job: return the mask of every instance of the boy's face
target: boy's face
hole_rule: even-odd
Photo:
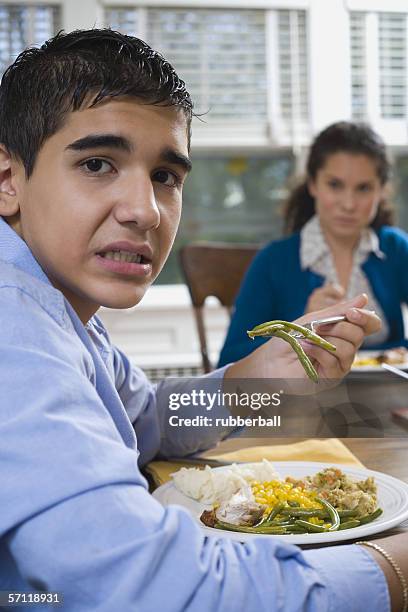
[[[70,113],[61,129],[44,143],[39,152],[31,178],[26,180],[22,163],[14,163],[13,184],[19,209],[17,215],[8,220],[25,241],[52,282],[70,302],[83,322],[87,321],[101,305],[114,308],[126,308],[138,303],[163,266],[173,243],[180,218],[183,186],[189,167],[186,117],[182,111],[175,108],[140,104],[136,99],[125,97],[105,101],[95,107]]]

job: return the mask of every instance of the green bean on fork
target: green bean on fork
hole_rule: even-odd
[[[269,337],[276,336],[289,343],[298,356],[300,362],[309,378],[316,383],[318,382],[318,375],[310,359],[305,352],[299,341],[289,332],[293,331],[300,332],[304,338],[320,347],[332,352],[336,352],[336,347],[332,344],[308,328],[298,324],[281,320],[273,320],[256,326],[251,330],[247,331],[248,336],[252,339],[256,337]]]

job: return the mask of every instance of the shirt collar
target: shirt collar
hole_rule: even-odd
[[[330,251],[323,234],[318,216],[314,215],[303,227],[300,233],[300,258],[301,268],[305,269],[313,267],[319,260],[330,255]],[[380,259],[385,259],[386,255],[380,248],[378,235],[372,228],[368,227],[363,232],[356,251],[357,258],[360,262],[365,261],[371,252],[375,254]]]
[[[54,287],[34,256],[26,243],[7,223],[0,215],[0,261],[13,265],[25,273],[35,278],[44,284],[37,285],[37,291],[31,287],[31,291],[35,293],[37,299],[49,308],[54,306],[53,312],[58,312],[62,318],[64,316],[62,307],[64,303],[70,314],[71,319],[76,318],[80,320],[72,307],[60,291]],[[103,325],[99,319],[92,317],[86,324],[92,328],[96,327],[100,334],[104,331]]]
[[[41,281],[51,285],[50,281],[26,244],[20,237],[6,222],[1,216],[0,218],[0,259],[7,263],[12,264],[27,273]]]
[[[300,256],[301,268],[304,269],[310,268],[319,260],[326,257],[330,254],[328,245],[327,244],[322,233],[319,219],[315,214],[303,227],[300,233]]]
[[[376,232],[372,228],[368,227],[363,233],[358,247],[358,252],[361,256],[366,255],[372,252],[380,259],[385,259],[386,257],[385,253],[380,249],[379,242],[379,238]]]

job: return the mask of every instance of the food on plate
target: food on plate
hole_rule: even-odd
[[[176,486],[185,494],[201,501],[206,500],[212,507],[203,511],[199,519],[207,526],[225,530],[257,534],[284,535],[330,532],[352,528],[371,522],[382,514],[382,509],[377,507],[377,488],[372,476],[360,481],[352,479],[336,467],[328,467],[314,474],[300,479],[288,476],[283,481],[274,472],[272,465],[264,460],[258,472],[255,464],[235,465],[230,468],[213,470],[208,466],[203,470],[183,468],[183,479],[178,478],[179,472],[173,475]],[[196,479],[200,480],[199,472],[205,475],[206,486],[192,487],[192,481]],[[271,478],[260,478],[254,475],[265,471],[275,475]],[[216,479],[216,486],[211,490],[210,472]]]
[[[408,350],[404,347],[399,347],[397,348],[389,349],[376,354],[369,351],[362,351],[357,354],[352,367],[365,367],[370,366],[379,367],[383,362],[392,365],[396,365],[406,363],[408,360]]]
[[[233,494],[247,487],[249,483],[255,480],[265,481],[279,478],[275,470],[272,463],[265,459],[262,462],[248,463],[240,465],[234,464],[222,470],[214,470],[207,466],[203,469],[195,468],[182,468],[178,471],[172,474],[173,481],[178,490],[190,497],[206,504],[220,503],[231,498]]]
[[[321,498],[325,499],[338,509],[356,511],[356,516],[359,517],[372,513],[376,509],[377,503],[377,489],[372,476],[363,481],[355,481],[346,476],[340,469],[333,467],[322,470],[313,476],[308,476],[301,480],[287,477],[286,482],[292,483],[295,487],[300,487],[308,491],[315,491]]]
[[[250,526],[256,524],[261,520],[266,507],[256,502],[249,487],[235,493],[229,500],[223,502],[219,505],[217,505],[216,514],[218,520],[240,526]]]
[[[317,383],[318,381],[318,375],[309,357],[308,357],[298,339],[291,334],[291,332],[299,332],[309,341],[329,351],[336,352],[336,347],[308,328],[298,324],[281,320],[273,320],[256,326],[251,330],[247,331],[248,336],[253,339],[255,337],[267,337],[276,336],[289,343],[297,355],[306,373],[310,379]]]

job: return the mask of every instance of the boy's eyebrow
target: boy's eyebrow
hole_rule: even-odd
[[[103,147],[119,149],[128,152],[132,152],[134,148],[131,142],[125,137],[112,134],[90,134],[67,145],[66,150],[82,151],[88,149],[103,148]],[[171,148],[163,150],[161,157],[164,161],[181,166],[186,172],[190,172],[192,168],[192,162],[187,156]]]
[[[161,157],[164,161],[181,166],[187,173],[191,171],[192,167],[192,162],[188,157],[181,153],[172,149],[166,149],[162,152]]]
[[[108,134],[90,134],[73,142],[66,147],[66,150],[82,151],[88,149],[103,148],[103,147],[119,149],[130,153],[134,149],[131,143],[126,137],[106,133]]]

